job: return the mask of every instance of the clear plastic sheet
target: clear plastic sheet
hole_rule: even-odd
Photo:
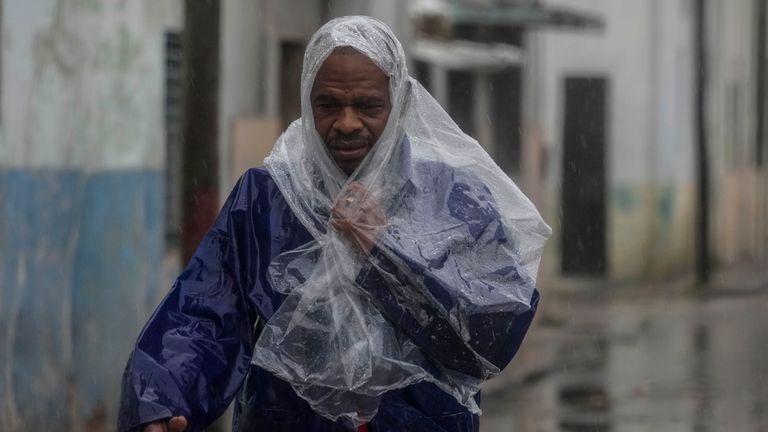
[[[369,17],[341,17],[326,24],[312,37],[305,55],[301,86],[302,117],[294,122],[276,143],[265,164],[293,211],[316,239],[311,244],[278,257],[270,266],[270,281],[274,288],[289,296],[267,323],[256,345],[252,362],[287,381],[319,413],[334,420],[344,416],[358,423],[372,419],[385,392],[423,381],[433,382],[473,412],[480,413],[474,398],[481,382],[497,373],[506,361],[500,348],[481,341],[484,335],[503,335],[517,312],[530,310],[535,288],[535,278],[543,246],[550,232],[535,208],[474,139],[463,133],[450,117],[419,83],[408,76],[404,51],[388,27]],[[314,126],[309,96],[318,69],[329,54],[339,46],[351,46],[370,58],[389,76],[392,107],[386,128],[369,154],[349,178],[335,164]],[[362,253],[328,220],[339,211],[341,198],[358,197],[343,204],[345,211],[363,210],[372,202],[386,210],[386,221],[352,231],[376,236],[371,253]]]

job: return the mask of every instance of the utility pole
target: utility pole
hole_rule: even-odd
[[[758,167],[762,167],[765,162],[765,156],[764,151],[766,132],[765,128],[766,124],[766,100],[768,96],[766,93],[766,80],[768,80],[766,68],[768,60],[768,53],[766,50],[768,19],[768,0],[756,0],[755,4],[757,17],[755,50],[756,78],[757,93],[756,102],[756,135],[755,160]]]
[[[696,148],[697,201],[696,214],[696,278],[700,285],[706,284],[710,278],[709,218],[709,199],[710,195],[709,178],[709,167],[707,119],[707,89],[708,81],[707,66],[708,62],[707,51],[707,0],[694,0],[694,23],[695,71],[695,94],[694,101]]]
[[[182,263],[187,263],[215,219],[218,209],[218,105],[220,58],[219,48],[220,30],[220,0],[186,0],[184,10],[183,57],[184,97],[184,122],[182,138],[182,232],[181,245]]]

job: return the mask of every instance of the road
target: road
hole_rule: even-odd
[[[657,293],[649,296],[636,295],[610,299],[605,295],[578,296],[550,299],[552,306],[539,316],[518,355],[504,372],[485,386],[481,432],[583,432],[685,431],[690,432],[728,431],[768,431],[768,283],[750,290],[719,290],[709,295],[684,294],[666,295]]]

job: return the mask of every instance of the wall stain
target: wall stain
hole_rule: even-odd
[[[674,208],[674,203],[675,193],[674,189],[670,187],[666,187],[658,192],[657,205],[657,215],[659,218],[659,222],[665,226],[669,225],[672,221]]]
[[[624,186],[618,185],[614,186],[612,194],[613,196],[613,201],[616,208],[622,211],[627,212],[633,211],[637,205],[637,200],[634,192],[630,186]]]

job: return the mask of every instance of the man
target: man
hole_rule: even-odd
[[[517,351],[539,302],[534,280],[542,246],[549,230],[530,203],[471,138],[463,134],[427,92],[408,76],[402,48],[386,25],[366,17],[343,17],[325,24],[308,44],[302,76],[302,118],[293,123],[276,144],[263,169],[249,170],[239,181],[207,236],[139,337],[124,374],[119,431],[201,431],[224,411],[235,396],[235,431],[477,431],[480,383],[503,368]]]

